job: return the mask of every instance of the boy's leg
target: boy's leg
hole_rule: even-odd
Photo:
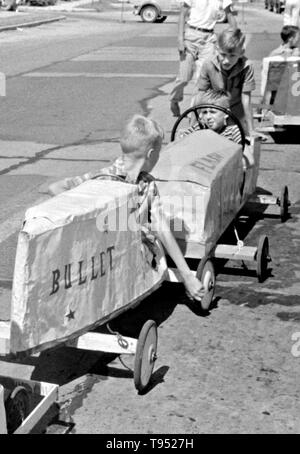
[[[171,103],[171,109],[174,115],[176,112],[180,116],[180,112],[178,103],[183,100],[184,90],[185,87],[192,78],[194,73],[195,65],[195,61],[197,58],[200,46],[204,44],[206,40],[203,37],[204,33],[190,28],[191,27],[186,27],[185,32],[185,39],[184,43],[185,47],[185,52],[180,55],[180,60],[179,73],[176,79],[174,88],[171,93],[170,99]]]
[[[180,116],[180,112],[179,103],[183,100],[184,90],[185,87],[191,79],[193,74],[194,68],[194,58],[192,54],[187,50],[180,55],[179,70],[177,77],[176,76],[175,84],[170,94],[171,110],[174,116]]]
[[[215,55],[216,51],[216,43],[217,39],[215,33],[210,33],[202,32],[202,36],[199,37],[197,58],[195,62],[195,83],[193,91],[191,103],[191,108],[194,104],[194,99],[198,92],[197,86],[197,82],[199,78],[201,72],[201,68],[203,63],[205,59],[211,58]]]

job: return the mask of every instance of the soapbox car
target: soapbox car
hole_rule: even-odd
[[[286,131],[292,134],[299,134],[300,120],[300,82],[299,77],[300,57],[287,57],[276,56],[263,58],[263,65],[261,85],[261,90],[262,102],[255,117],[260,123],[259,131],[263,132],[279,132]]]
[[[265,279],[270,258],[268,236],[262,235],[259,239],[257,247],[246,246],[240,239],[234,224],[246,203],[250,202],[279,205],[281,221],[285,221],[288,216],[288,188],[284,185],[280,197],[256,193],[256,186],[259,168],[260,150],[260,143],[258,139],[253,139],[247,144],[243,129],[238,119],[229,110],[210,104],[203,104],[186,110],[177,120],[171,133],[171,142],[165,149],[152,173],[156,178],[165,212],[169,218],[171,227],[185,257],[200,260],[197,270],[197,275],[210,290],[205,295],[201,302],[203,309],[210,309],[215,283],[214,260],[219,259],[234,260],[255,262],[257,276],[260,283]],[[201,112],[209,107],[220,110],[228,116],[228,122],[238,127],[242,144],[237,144],[206,128],[201,117]],[[230,225],[233,226],[237,242],[233,244],[220,244],[220,239]],[[183,134],[188,130],[191,117],[196,119],[197,130],[188,135]]]
[[[137,186],[116,181],[91,180],[27,210],[18,239],[9,320],[0,320],[0,355],[4,358],[18,358],[61,345],[90,350],[135,356],[133,376],[136,389],[141,393],[148,387],[157,355],[157,328],[154,320],[147,320],[137,338],[123,336],[112,328],[111,321],[127,310],[133,308],[166,281],[179,281],[177,270],[168,266],[165,251],[159,242],[155,241],[151,251],[142,241],[141,227],[148,216],[148,210],[140,203]],[[239,127],[243,144],[236,144],[208,129],[202,129],[170,143],[164,150],[152,173],[156,178],[165,212],[169,216],[171,228],[185,256],[200,261],[196,272],[204,284],[205,293],[201,303],[204,310],[210,308],[216,281],[213,261],[217,258],[255,261],[259,280],[264,280],[269,258],[269,245],[267,236],[261,237],[257,247],[247,247],[237,238],[237,245],[220,244],[220,238],[229,225],[236,219],[242,207],[252,197],[255,190],[258,172],[260,147],[259,141],[253,141],[251,151],[253,162],[244,172],[242,147],[247,160],[246,146],[243,130],[231,113],[225,111]],[[283,220],[287,217],[288,202],[287,187],[280,198],[255,194],[254,202],[279,203]],[[21,388],[9,393],[24,417],[27,406],[26,386],[21,382]],[[172,138],[176,138],[178,128],[191,112],[190,108],[175,124]],[[192,109],[197,118],[199,110],[199,106]],[[203,127],[200,117],[198,127]]]
[[[140,393],[146,388],[150,380],[157,354],[157,327],[154,320],[146,320],[137,338],[123,336],[112,328],[111,321],[124,312],[136,306],[166,280],[167,268],[164,252],[159,242],[153,244],[153,254],[142,241],[140,218],[147,214],[146,206],[140,207],[137,186],[117,181],[91,180],[27,210],[22,228],[19,234],[15,263],[9,320],[0,320],[0,356],[16,359],[60,345],[121,355],[126,354],[135,356],[133,375],[135,387]],[[100,333],[94,330],[101,326]]]

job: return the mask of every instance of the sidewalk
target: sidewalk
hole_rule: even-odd
[[[124,11],[133,11],[133,4],[128,2],[127,0],[121,1],[123,0],[71,0],[65,1],[61,0],[57,0],[57,3],[54,5],[41,7],[37,6],[20,6],[18,11],[47,11],[74,12],[82,11],[86,12],[90,11],[94,11],[102,13],[119,10],[123,8]]]
[[[2,11],[0,8],[0,32],[4,31],[13,30],[18,28],[31,27],[51,22],[62,20],[66,18],[61,12],[41,11],[18,11],[14,12]]]
[[[31,27],[66,19],[64,13],[77,12],[95,12],[101,15],[106,20],[113,19],[114,13],[119,13],[123,8],[123,11],[132,13],[133,6],[125,1],[123,2],[116,0],[76,0],[66,1],[58,0],[56,4],[52,6],[37,7],[31,6],[19,6],[17,11],[5,11],[0,9],[0,32],[4,31],[13,30],[19,28]]]

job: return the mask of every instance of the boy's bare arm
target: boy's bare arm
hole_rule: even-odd
[[[84,182],[92,178],[92,174],[90,173],[86,173],[86,174],[79,176],[72,177],[63,179],[53,183],[48,187],[48,192],[51,196],[55,196],[65,191],[69,190],[78,186]]]
[[[156,233],[161,242],[162,242],[168,253],[174,262],[181,276],[187,292],[190,298],[200,301],[203,295],[203,286],[202,284],[191,271],[170,229],[167,221],[164,215],[160,211],[159,218],[155,218],[154,224]]]
[[[251,92],[243,92],[242,95],[242,103],[245,115],[246,125],[246,127],[245,134],[249,136],[252,134],[254,129],[253,124],[252,104],[251,103]]]
[[[51,196],[55,196],[69,189],[66,184],[66,180],[64,179],[51,184],[48,188],[48,192]]]

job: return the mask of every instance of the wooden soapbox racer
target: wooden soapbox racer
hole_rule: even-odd
[[[285,132],[294,137],[299,136],[300,118],[300,81],[299,77],[300,71],[300,57],[290,57],[284,58],[280,56],[268,57],[263,59],[263,75],[261,83],[261,90],[262,102],[255,116],[260,123],[258,130],[264,133]]]
[[[110,322],[118,316],[137,305],[165,281],[179,281],[177,270],[168,267],[165,252],[160,243],[156,241],[152,253],[141,241],[141,228],[144,213],[141,212],[136,186],[115,181],[91,180],[27,210],[18,241],[13,282],[10,320],[0,320],[0,355],[11,360],[58,346],[66,346],[135,357],[133,375],[135,387],[140,393],[147,390],[157,356],[157,326],[153,320],[147,320],[137,338],[124,336],[112,329]],[[254,163],[243,172],[242,150],[245,146],[244,134],[239,121],[229,112],[225,112],[239,127],[242,139],[242,146],[234,143],[210,130],[204,128],[174,142],[179,126],[193,112],[202,128],[199,112],[204,105],[188,110],[177,120],[172,133],[172,142],[162,151],[160,159],[152,173],[157,178],[162,202],[175,236],[185,256],[200,261],[196,273],[204,284],[205,292],[201,304],[204,310],[210,309],[216,280],[213,260],[217,258],[255,261],[259,281],[265,278],[269,256],[269,245],[267,236],[261,236],[257,247],[245,246],[239,239],[236,245],[220,244],[220,238],[229,225],[236,219],[243,205],[251,199],[264,203],[276,203],[280,205],[282,221],[287,218],[288,196],[286,186],[280,198],[255,194],[259,163],[259,142],[253,142]],[[0,377],[0,384],[6,389],[4,397],[11,432],[26,430],[33,418],[45,411],[57,391],[55,387],[26,383],[22,379],[13,384],[8,377]],[[28,403],[33,390],[40,387],[39,393],[45,396],[37,414]],[[112,214],[112,220],[130,221],[131,228],[117,228],[109,222]],[[13,421],[22,421],[18,427]]]
[[[274,204],[280,206],[280,216],[282,223],[287,219],[289,203],[287,186],[283,186],[280,197],[258,193],[256,189],[259,168],[260,152],[260,143],[257,138],[247,145],[243,129],[238,119],[229,110],[210,104],[203,104],[187,110],[178,118],[171,133],[171,143],[164,151],[153,173],[156,178],[162,200],[166,200],[165,209],[174,225],[182,220],[181,229],[174,228],[173,232],[186,258],[201,259],[197,268],[197,275],[208,290],[201,302],[203,309],[209,309],[213,298],[215,283],[215,273],[214,260],[220,259],[255,262],[258,281],[262,282],[266,278],[269,257],[269,241],[266,235],[261,236],[256,247],[246,246],[239,238],[237,230],[234,225],[246,203]],[[201,110],[212,107],[223,112],[229,117],[229,124],[238,126],[241,137],[241,146],[207,129],[201,118]],[[237,245],[221,244],[220,239],[230,225],[233,226]],[[183,137],[183,133],[188,129],[192,117],[200,130]],[[183,200],[193,193],[194,199],[198,199],[198,207],[189,200]],[[191,216],[186,215],[187,211],[198,218],[195,224]],[[242,154],[247,168],[243,169]],[[174,203],[168,198],[172,194]]]

